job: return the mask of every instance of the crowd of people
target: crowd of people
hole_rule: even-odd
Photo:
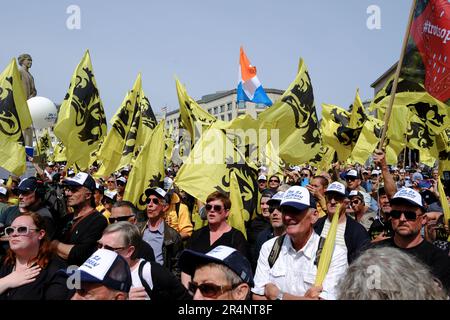
[[[258,172],[259,207],[246,223],[244,233],[228,223],[231,206],[229,195],[217,191],[210,194],[204,203],[177,188],[173,181],[178,169],[176,165],[167,169],[163,185],[146,190],[146,209],[142,211],[124,198],[130,168],[125,168],[104,179],[94,179],[94,167],[88,172],[77,172],[61,164],[48,162],[43,170],[35,163],[36,176],[20,180],[15,177],[5,177],[0,187],[0,225],[1,229],[0,300],[42,299],[105,300],[194,300],[209,299],[238,300],[370,299],[449,299],[450,277],[449,232],[441,198],[450,203],[450,190],[447,184],[444,188],[446,195],[439,194],[437,183],[441,177],[436,169],[423,167],[408,168],[387,166],[383,151],[377,150],[373,155],[373,166],[345,166],[336,162],[327,173],[308,165],[289,167],[281,173],[269,173],[262,165]],[[330,264],[323,282],[317,285],[318,266],[335,214],[338,220]]]

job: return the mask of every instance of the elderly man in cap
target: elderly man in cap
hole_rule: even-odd
[[[376,246],[389,246],[401,249],[403,251],[415,256],[429,267],[433,275],[439,279],[448,291],[450,287],[450,259],[444,252],[423,239],[421,232],[422,228],[426,223],[425,209],[421,195],[416,191],[410,188],[403,188],[397,192],[391,200],[391,209],[390,213],[392,228],[394,233],[393,237],[376,243]]]
[[[313,197],[306,188],[299,186],[293,186],[286,191],[280,203],[283,221],[286,226],[286,234],[272,239],[264,243],[261,250],[254,280],[256,285],[252,290],[254,299],[261,300],[287,300],[310,299],[335,299],[337,283],[348,267],[346,253],[341,246],[336,245],[333,252],[328,272],[321,287],[314,286],[320,254],[320,236],[314,231],[313,226],[319,217],[315,208],[316,204]]]
[[[331,224],[332,219],[339,205],[340,207],[338,224],[336,236],[336,244],[341,247],[347,252],[348,261],[349,265],[357,256],[362,249],[369,244],[370,238],[368,233],[363,226],[353,219],[347,217],[346,210],[349,204],[348,194],[343,184],[339,182],[332,182],[327,188],[325,193],[327,202],[327,215],[318,219],[317,223],[314,226],[315,231],[323,238],[327,237]]]
[[[105,249],[98,249],[77,269],[73,272],[66,271],[67,276],[69,276],[68,282],[74,280],[76,291],[71,300],[127,300],[131,286],[132,280],[130,268],[127,262],[124,258],[114,251]]]
[[[267,179],[266,175],[262,174],[258,176],[258,185],[259,191],[262,193],[266,188],[267,190]]]
[[[107,219],[99,212],[95,208],[94,192],[96,188],[95,180],[88,174],[84,172],[80,172],[72,178],[68,178],[64,180],[65,191],[67,200],[67,205],[73,208],[73,212],[62,218],[62,224],[63,228],[60,233],[57,240],[51,241],[55,251],[61,258],[67,260],[68,265],[81,265],[96,249],[97,240],[101,238],[102,234],[108,223]]]
[[[227,246],[218,246],[205,254],[188,249],[183,251],[180,257],[180,265],[183,272],[192,276],[192,280],[188,285],[189,290],[195,300],[249,300],[251,296],[250,288],[254,285],[253,279],[253,275],[250,263],[245,256],[235,249]]]
[[[179,269],[177,264],[179,256],[183,247],[181,237],[178,232],[169,226],[165,221],[164,216],[169,207],[169,195],[161,188],[157,187],[146,190],[147,202],[147,209],[146,211],[148,220],[144,222],[138,222],[137,225],[145,241],[152,247],[155,257],[156,262],[172,271],[176,276],[180,276]]]

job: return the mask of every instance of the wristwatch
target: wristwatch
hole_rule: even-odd
[[[283,292],[280,290],[278,294],[279,295],[277,295],[275,300],[283,300],[283,298],[284,292]]]

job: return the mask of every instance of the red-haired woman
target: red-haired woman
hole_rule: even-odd
[[[56,272],[60,269],[64,269],[66,266],[63,261],[53,255],[46,233],[44,220],[38,213],[28,213],[19,216],[13,221],[10,227],[5,228],[5,233],[9,238],[9,248],[0,268],[0,300],[35,300],[68,299],[70,296],[69,290],[66,284],[66,277],[62,274]]]

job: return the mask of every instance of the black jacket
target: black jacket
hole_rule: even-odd
[[[58,270],[66,268],[66,263],[55,255],[49,262],[46,268],[42,269],[35,281],[16,288],[12,288],[7,290],[0,295],[0,300],[67,300],[71,295],[66,283],[67,277],[62,273],[57,273]],[[0,279],[10,274],[13,270],[13,265],[7,265],[3,264],[0,268]]]
[[[97,242],[101,237],[104,230],[108,224],[107,219],[99,212],[95,211],[95,212],[85,217],[78,223],[76,223],[75,228],[71,229],[74,224],[73,219],[73,214],[67,215],[63,218],[63,224],[64,228],[59,235],[58,238],[62,243],[74,245],[69,254],[67,261],[68,265],[76,265],[81,266],[97,249]]]

